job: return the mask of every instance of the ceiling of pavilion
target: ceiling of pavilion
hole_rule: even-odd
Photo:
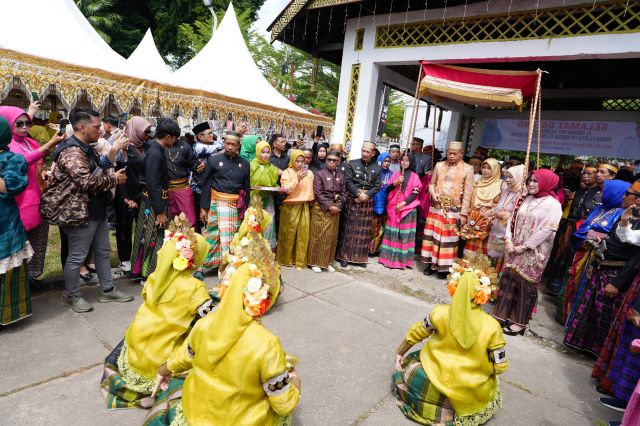
[[[275,39],[305,51],[339,65],[342,57],[342,45],[344,38],[344,28],[345,18],[361,17],[401,12],[420,10],[425,10],[425,3],[431,9],[440,9],[446,6],[451,7],[480,2],[485,0],[349,0],[292,0],[267,29],[273,32],[274,24],[284,17],[288,23]],[[308,8],[311,3],[322,4],[327,6],[315,8]],[[293,16],[295,5],[306,4]]]

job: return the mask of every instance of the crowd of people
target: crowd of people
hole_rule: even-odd
[[[281,133],[263,140],[240,123],[219,141],[210,122],[194,125],[192,141],[184,137],[176,121],[164,117],[155,123],[134,116],[119,130],[115,119],[81,107],[71,111],[67,128],[55,129],[49,142],[37,143],[30,135],[33,111],[0,106],[0,195],[2,214],[0,255],[2,326],[31,315],[30,291],[43,271],[50,224],[60,227],[66,306],[79,314],[94,309],[81,295],[80,282],[98,276],[100,302],[129,302],[135,297],[116,288],[110,262],[110,226],[114,227],[120,272],[143,283],[142,304],[123,341],[107,359],[102,383],[111,409],[132,406],[150,408],[149,425],[183,417],[193,422],[225,413],[240,420],[248,406],[263,407],[254,412],[256,424],[274,424],[290,414],[299,399],[300,382],[275,336],[255,325],[278,297],[280,266],[334,272],[334,265],[366,267],[371,256],[388,269],[414,268],[416,258],[425,265],[422,273],[448,279],[452,305],[435,308],[425,320],[414,325],[398,350],[395,380],[401,409],[407,417],[426,424],[456,420],[472,424],[484,424],[502,402],[496,375],[507,369],[503,334],[524,335],[543,289],[557,300],[557,320],[566,328],[565,345],[597,359],[593,372],[605,406],[624,411],[640,378],[637,339],[640,335],[640,179],[615,163],[586,164],[576,160],[566,169],[537,168],[513,158],[500,162],[482,147],[465,159],[462,142],[450,142],[441,162],[439,152],[416,137],[408,150],[392,144],[386,153],[365,140],[358,159],[348,160],[342,144],[329,144],[316,137],[311,147],[300,140],[289,145]],[[486,302],[486,278],[454,271],[460,260],[486,259],[497,277],[492,317],[479,307]],[[488,374],[471,378],[435,361],[444,353],[462,353]],[[211,391],[213,376],[230,383],[227,393],[242,388],[242,396],[229,406],[195,397]],[[214,295],[207,292],[202,280],[212,270],[223,280]],[[404,357],[410,347],[429,337],[428,344],[420,351]],[[238,362],[258,369],[237,377]],[[228,330],[227,338],[215,338],[206,330]],[[157,372],[163,392],[155,394]],[[168,379],[190,370],[186,379]],[[458,377],[444,385],[442,375]],[[162,341],[149,337],[161,329]],[[484,384],[478,388],[468,386],[475,379]]]

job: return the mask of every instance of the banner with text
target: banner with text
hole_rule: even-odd
[[[640,159],[640,122],[582,121],[552,120],[541,120],[541,152],[545,153],[556,154],[592,156],[625,159]],[[526,151],[529,121],[525,119],[487,119],[481,145],[488,148],[509,150]],[[536,150],[537,139],[534,133],[534,138],[531,149]]]

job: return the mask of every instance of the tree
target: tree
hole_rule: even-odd
[[[75,0],[76,5],[91,24],[99,35],[108,43],[112,40],[108,33],[108,32],[114,29],[116,25],[120,23],[122,19],[118,14],[111,12],[117,0]]]

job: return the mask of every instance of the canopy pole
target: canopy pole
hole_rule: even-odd
[[[533,134],[536,117],[536,113],[539,113],[540,105],[540,91],[542,71],[538,68],[537,72],[538,76],[536,82],[536,90],[532,105],[530,105],[530,118],[529,127],[527,148],[524,167],[523,182],[526,181],[528,174],[531,145],[533,138]],[[540,120],[538,116],[538,154],[537,167],[539,167],[540,143]]]
[[[415,134],[415,130],[417,119],[417,111],[419,100],[419,93],[420,85],[422,78],[422,65],[420,64],[418,80],[417,81],[411,118],[409,131],[407,140],[404,148],[408,148],[413,140]]]

